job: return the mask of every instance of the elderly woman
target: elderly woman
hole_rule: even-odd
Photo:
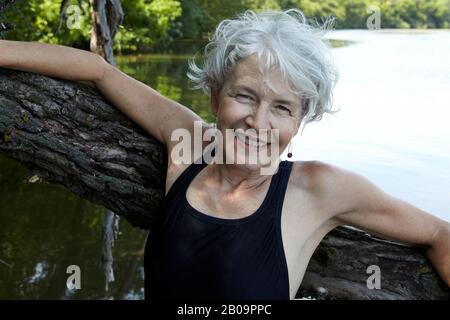
[[[189,77],[211,97],[211,110],[217,120],[213,128],[188,108],[161,95],[153,89],[126,75],[95,54],[66,47],[43,44],[0,41],[2,56],[0,66],[36,72],[65,79],[93,81],[102,94],[120,110],[168,148],[168,165],[165,200],[158,224],[147,242],[145,261],[147,299],[293,299],[302,281],[309,259],[322,238],[331,230],[340,225],[351,225],[399,241],[424,247],[428,256],[446,283],[450,285],[450,224],[387,194],[361,176],[329,164],[317,161],[279,161],[280,156],[295,135],[309,122],[320,119],[324,113],[331,112],[331,97],[337,74],[329,58],[330,51],[321,39],[322,30],[309,25],[300,10],[289,10],[284,12],[244,13],[234,20],[224,20],[217,28],[205,51],[204,64],[200,67],[191,62]],[[181,153],[175,151],[180,141],[172,136],[178,129],[193,135],[216,129],[214,142],[204,138],[197,153],[194,143],[189,144],[188,161],[180,161]],[[251,155],[266,153],[276,169],[271,174],[261,173],[268,161],[247,161]],[[213,161],[205,161],[205,153],[211,154]]]

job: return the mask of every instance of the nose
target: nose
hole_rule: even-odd
[[[251,128],[256,129],[254,130],[270,129],[270,123],[269,119],[268,108],[265,107],[261,105],[260,106],[256,106],[253,110],[252,114],[248,115],[246,119],[246,124]]]

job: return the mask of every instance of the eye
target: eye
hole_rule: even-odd
[[[282,112],[287,114],[291,114],[291,113],[290,109],[282,105],[279,105],[275,107]]]
[[[253,99],[252,97],[244,94],[237,94],[236,97],[241,100],[250,101],[254,100]]]

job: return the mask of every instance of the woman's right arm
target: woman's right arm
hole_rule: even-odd
[[[184,128],[193,131],[194,122],[203,120],[188,108],[163,96],[147,85],[127,75],[108,63],[100,56],[94,53],[69,47],[42,43],[0,40],[0,67],[32,72],[63,79],[75,81],[92,81],[106,99],[155,138],[167,146],[169,153],[173,144],[170,140],[171,133],[178,128]]]

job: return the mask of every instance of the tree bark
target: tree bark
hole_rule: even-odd
[[[167,157],[163,146],[102,98],[95,88],[82,83],[64,81],[26,72],[0,69],[0,151],[19,162],[37,175],[50,182],[60,184],[82,197],[102,205],[127,219],[132,225],[145,229],[150,229],[163,199]],[[320,299],[450,299],[449,289],[439,277],[420,249],[413,248],[372,237],[362,232],[346,228],[337,228],[325,237],[312,257],[297,297],[311,296]],[[367,280],[372,275],[367,273],[367,268],[372,265],[378,266],[381,272],[381,289],[368,289]]]
[[[166,156],[163,146],[104,100],[96,90],[87,84],[57,80],[36,74],[0,69],[0,151],[15,159],[31,170],[35,174],[51,182],[61,184],[80,196],[102,205],[126,218],[135,226],[149,228],[163,197],[166,167]]]
[[[91,51],[99,54],[105,58],[110,64],[115,65],[115,63],[112,46],[114,37],[123,21],[124,15],[121,5],[120,0],[90,0],[92,8],[92,23],[93,31],[91,35]]]
[[[310,296],[320,299],[398,299],[402,300],[439,299],[448,300],[450,296],[449,289],[433,268],[421,249],[412,247],[378,238],[353,228],[339,227],[329,233],[322,241],[312,257],[307,270],[297,297]],[[380,289],[368,289],[367,281],[371,282],[369,278],[373,273],[368,271],[369,266],[377,266],[380,271]]]
[[[91,12],[92,25],[91,40],[91,51],[100,55],[112,65],[116,65],[113,52],[113,40],[119,28],[123,21],[124,15],[120,0],[90,0],[92,9]],[[114,281],[113,260],[113,251],[114,241],[118,233],[119,227],[119,216],[110,210],[105,210],[102,231],[102,260],[106,283],[105,290],[109,292],[109,283]],[[82,9],[81,0],[79,0],[79,5]]]

